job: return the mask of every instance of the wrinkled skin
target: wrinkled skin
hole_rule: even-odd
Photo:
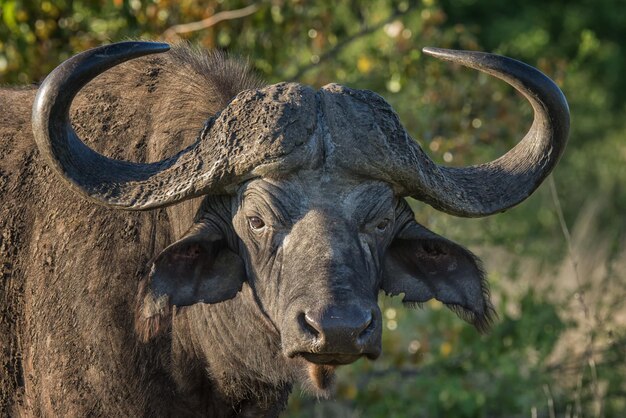
[[[32,140],[28,117],[35,90],[0,90],[1,243],[0,331],[4,337],[0,344],[0,416],[277,416],[285,405],[293,384],[298,380],[318,394],[329,394],[335,367],[364,357],[375,358],[380,354],[381,316],[375,301],[380,291],[404,295],[404,301],[418,303],[436,297],[483,330],[492,314],[481,269],[471,253],[416,224],[407,205],[390,184],[345,171],[338,165],[316,159],[303,169],[243,181],[229,194],[194,199],[152,212],[134,213],[109,210],[87,201],[65,187],[42,160]],[[236,92],[253,86],[242,81],[224,82],[234,71],[193,71],[195,63],[169,61],[177,57],[127,63],[92,83],[75,102],[71,116],[77,131],[89,145],[111,157],[141,161],[156,161],[189,144],[209,115],[219,112]]]
[[[381,314],[376,306],[376,298],[380,287],[381,261],[393,235],[395,200],[389,186],[381,183],[337,181],[337,176],[312,171],[299,173],[284,181],[256,181],[249,184],[239,192],[240,203],[233,219],[234,228],[241,241],[241,250],[260,301],[269,316],[281,329],[284,354],[291,357],[301,352],[342,353],[360,353],[375,359],[380,353]],[[336,337],[324,342],[312,337],[322,329],[325,311],[333,306],[335,314],[348,317],[355,316],[356,332],[361,332],[358,343]],[[266,224],[255,230],[248,220],[256,215]],[[319,330],[304,324],[304,314]],[[347,319],[336,326],[350,328],[351,322]],[[372,195],[381,196],[381,201],[372,201]],[[335,196],[337,200],[329,201],[328,194]]]

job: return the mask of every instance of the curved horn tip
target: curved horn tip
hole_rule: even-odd
[[[438,59],[459,63],[463,65],[467,65],[478,58],[483,58],[494,55],[488,53],[477,51],[460,50],[429,47],[424,47],[422,50],[423,53]]]
[[[432,47],[425,47],[421,49],[423,53],[432,56],[439,56],[453,50],[440,48]]]
[[[148,41],[122,41],[124,42],[112,43],[105,46],[117,46],[121,47],[130,46],[135,46],[139,47],[143,50],[149,50],[155,52],[153,53],[166,52],[171,48],[169,44],[164,42]]]
[[[170,45],[162,42],[144,41],[124,41],[122,42],[112,43],[86,51],[87,53],[91,52],[95,54],[102,53],[116,54],[121,52],[125,54],[131,53],[135,57],[166,52],[170,50]]]

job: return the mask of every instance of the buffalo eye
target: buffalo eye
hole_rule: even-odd
[[[386,218],[385,217],[376,227],[377,231],[379,231],[381,232],[386,230],[390,222],[390,220]]]
[[[265,225],[264,221],[260,218],[256,216],[250,216],[252,217],[248,217],[248,221],[250,228],[254,230],[258,230],[262,229]]]

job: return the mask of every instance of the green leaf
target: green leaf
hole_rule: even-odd
[[[18,32],[19,28],[18,29],[18,24],[15,13],[16,9],[16,1],[2,1],[2,16],[3,20],[9,29],[13,32]]]

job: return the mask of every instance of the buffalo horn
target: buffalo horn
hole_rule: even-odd
[[[434,164],[416,143],[412,142],[411,147],[401,159],[411,164],[411,178],[403,178],[404,194],[426,202],[438,209],[454,215],[466,217],[480,217],[503,211],[523,201],[537,188],[553,169],[563,152],[567,141],[569,129],[569,111],[567,102],[561,90],[546,76],[538,70],[514,59],[488,53],[430,48],[424,48],[424,53],[440,59],[463,65],[502,79],[521,93],[530,103],[534,111],[534,120],[529,131],[516,146],[500,158],[484,164],[466,167],[447,167]]]
[[[221,171],[221,157],[218,149],[208,153],[200,145],[200,140],[172,157],[153,163],[140,163],[111,159],[96,152],[83,143],[73,129],[69,115],[69,109],[76,94],[91,80],[103,72],[125,61],[150,54],[166,52],[169,48],[168,44],[149,42],[122,42],[92,49],[72,57],[61,64],[44,80],[37,93],[33,107],[32,122],[34,138],[42,155],[47,162],[72,188],[92,201],[106,206],[130,210],[144,210],[169,205],[207,192],[206,183],[219,186],[222,178],[209,182],[205,177]],[[204,190],[197,190],[197,177],[204,177]]]

